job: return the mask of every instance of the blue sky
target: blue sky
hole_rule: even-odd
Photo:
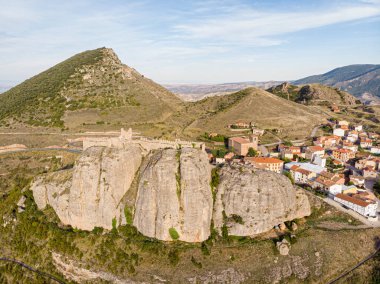
[[[142,0],[138,1],[106,0],[101,1],[77,0],[56,1],[32,0],[0,0],[0,83],[18,83],[79,52],[104,46],[113,48],[123,62],[159,83],[206,83],[279,80],[289,80],[324,72],[343,65],[366,63],[380,64],[380,0],[309,0],[305,1],[287,0],[228,0],[178,1]]]

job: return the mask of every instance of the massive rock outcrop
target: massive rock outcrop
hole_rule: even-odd
[[[127,149],[120,149],[101,147],[91,147],[84,152],[76,163],[73,170],[57,172],[39,178],[33,183],[31,188],[36,202],[40,209],[45,208],[47,204],[51,205],[56,212],[62,223],[84,230],[90,230],[96,227],[112,228],[112,220],[115,219],[118,225],[122,222],[124,215],[124,204],[121,203],[123,197],[129,188],[141,163],[142,157],[140,148],[132,146]]]
[[[284,222],[310,215],[310,205],[307,197],[301,190],[297,190],[285,176],[272,172],[254,169],[250,166],[234,165],[226,165],[220,171],[220,182],[216,190],[215,201],[210,187],[211,171],[206,153],[199,149],[191,148],[155,150],[146,156],[141,167],[142,153],[140,147],[130,146],[118,149],[110,147],[91,147],[84,151],[72,169],[47,174],[36,179],[31,188],[38,207],[43,210],[48,204],[55,210],[62,223],[84,230],[91,230],[95,227],[111,229],[115,219],[117,225],[126,223],[124,208],[128,199],[128,219],[144,235],[166,241],[177,239],[188,242],[201,242],[209,238],[212,218],[215,226],[220,232],[225,225],[230,235],[251,236],[267,231]],[[133,186],[131,185],[140,166],[140,171]]]
[[[220,176],[220,183],[217,189],[217,193],[214,208],[214,221],[215,227],[221,230],[222,226],[226,226],[230,235],[243,236],[252,236],[270,230],[275,226],[287,221],[310,215],[310,205],[307,197],[301,190],[296,190],[287,177],[269,171],[257,170],[247,166],[240,166],[232,167],[226,166],[221,169]]]
[[[173,239],[173,232],[178,234],[180,240],[188,242],[200,242],[208,238],[210,231],[210,227],[212,215],[212,207],[213,203],[210,185],[210,172],[209,165],[206,153],[196,149],[188,148],[184,148],[180,150],[170,149],[160,150],[150,155],[142,169],[135,209],[134,221],[133,223],[142,234],[162,240],[169,241]]]

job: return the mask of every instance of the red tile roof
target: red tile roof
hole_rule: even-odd
[[[276,158],[270,157],[247,157],[244,159],[250,162],[257,163],[271,163],[269,164],[278,163],[283,163],[285,162],[281,160]]]
[[[315,152],[318,151],[324,151],[324,148],[320,146],[312,146],[308,147],[308,150]]]
[[[230,139],[236,142],[242,144],[246,144],[251,142],[247,139],[240,137],[234,137],[230,138]]]
[[[371,202],[367,202],[361,199],[349,196],[344,194],[339,193],[335,195],[337,196],[336,197],[349,202],[360,206],[362,207],[366,207],[371,204]]]

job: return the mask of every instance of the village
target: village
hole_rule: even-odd
[[[323,199],[328,203],[358,219],[374,226],[380,226],[378,218],[380,209],[378,197],[380,197],[380,134],[366,131],[364,125],[354,125],[346,121],[331,120],[325,125],[321,125],[331,132],[327,135],[310,138],[306,141],[294,145],[290,142],[279,143],[272,148],[259,144],[260,136],[264,135],[264,130],[256,128],[253,123],[240,121],[227,125],[232,130],[241,129],[249,131],[248,135],[225,138],[225,149],[214,147],[206,149],[211,164],[217,167],[225,163],[236,165],[243,164],[252,166],[256,168],[284,174],[295,184],[312,192]],[[223,144],[223,136],[216,133],[209,133],[207,138],[219,146]]]

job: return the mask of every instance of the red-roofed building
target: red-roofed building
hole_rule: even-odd
[[[237,155],[244,156],[246,156],[248,152],[249,148],[253,148],[255,150],[259,149],[258,148],[258,136],[252,135],[250,135],[249,138],[241,137],[235,137],[229,138],[228,143],[229,148],[234,151]]]
[[[378,206],[377,202],[371,200],[367,198],[362,198],[358,195],[338,194],[334,196],[334,200],[339,203],[340,203],[349,208],[366,217],[376,217],[377,206]]]
[[[343,176],[341,175],[327,172],[323,172],[314,180],[313,184],[313,188],[318,188],[329,192],[329,193],[334,195],[342,192],[343,187],[345,180]]]
[[[283,165],[284,163],[283,161],[276,158],[270,157],[245,157],[243,161],[251,163],[255,168],[257,168],[262,169],[279,173],[281,173],[283,169]]]
[[[336,159],[340,160],[344,162],[346,162],[351,159],[355,158],[355,152],[352,151],[348,149],[337,149],[333,150],[333,157]]]
[[[224,159],[227,161],[231,161],[234,157],[236,155],[232,152],[230,152],[224,155]]]
[[[281,148],[280,153],[281,157],[284,158],[293,159],[294,157],[294,155],[301,156],[301,148],[297,146],[285,146]]]
[[[367,138],[360,138],[360,144],[361,148],[365,148],[366,149],[372,147],[372,143],[373,144],[371,139]]]
[[[362,170],[363,174],[363,177],[366,179],[372,179],[376,180],[378,178],[379,174],[375,169],[376,168],[368,166],[366,167]]]
[[[305,152],[305,156],[307,160],[308,159],[313,160],[316,155],[323,157],[325,154],[325,149],[323,147],[319,146],[311,146],[307,147],[307,148]]]
[[[302,184],[306,184],[310,183],[311,180],[316,177],[316,173],[305,169],[303,169],[299,166],[297,165],[293,165],[290,169],[290,173],[292,176],[295,182],[295,183]]]
[[[330,135],[332,136],[322,136],[317,138],[317,140],[313,141],[314,145],[315,145],[323,147],[330,147],[335,146],[341,141],[341,137],[334,135]]]

